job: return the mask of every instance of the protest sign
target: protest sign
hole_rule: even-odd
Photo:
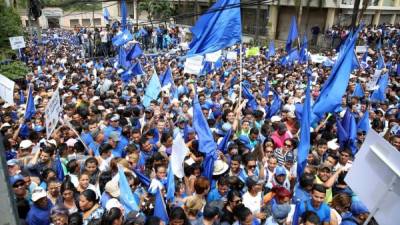
[[[236,51],[228,51],[227,54],[226,58],[229,60],[237,60],[237,55],[238,55]]]
[[[398,224],[400,217],[398,210],[400,207],[400,177],[400,152],[396,150],[393,146],[372,129],[370,129],[361,148],[358,152],[351,168],[345,178],[345,181],[356,194],[369,210],[372,216],[376,219],[379,224],[392,225]]]
[[[356,46],[355,51],[357,53],[364,53],[368,50],[368,46]]]
[[[0,97],[10,104],[12,104],[14,103],[13,99],[13,95],[15,82],[0,74]]]
[[[198,55],[186,59],[184,66],[184,73],[195,74],[195,75],[199,75],[202,68],[203,56],[199,55]]]
[[[20,48],[25,48],[25,42],[23,36],[18,36],[14,37],[9,37],[10,44],[12,49],[15,50],[22,49]]]
[[[317,54],[311,54],[310,57],[312,62],[317,63],[322,63],[328,59],[326,58],[328,57]]]
[[[374,90],[378,88],[376,84],[377,84],[378,81],[381,74],[382,70],[375,70],[375,72],[371,79],[366,85],[367,90]]]
[[[60,103],[59,89],[58,91],[58,89],[53,93],[52,97],[48,103],[46,108],[45,111],[45,119],[46,129],[47,139],[50,139],[50,137],[52,133],[56,127],[58,122],[60,113],[62,110]]]
[[[222,51],[220,50],[218,51],[217,51],[213,53],[209,53],[205,55],[205,60],[209,62],[213,62],[213,63],[217,62],[220,57],[221,57]]]

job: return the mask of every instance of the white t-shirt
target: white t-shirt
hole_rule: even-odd
[[[243,199],[242,201],[244,205],[245,206],[250,209],[253,214],[258,213],[259,213],[261,209],[262,197],[261,192],[260,192],[254,197],[248,192],[247,192],[243,195]]]

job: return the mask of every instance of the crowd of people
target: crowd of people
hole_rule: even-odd
[[[242,81],[240,78],[240,62],[223,58],[221,67],[211,69],[201,76],[184,73],[183,57],[186,51],[178,46],[179,41],[173,44],[175,51],[140,56],[132,61],[141,63],[145,74],[136,76],[127,83],[121,81],[120,76],[123,70],[115,67],[116,58],[110,53],[114,47],[109,44],[113,34],[99,32],[106,57],[93,58],[86,41],[81,41],[89,31],[46,30],[47,40],[44,44],[36,38],[29,41],[21,57],[32,70],[23,81],[19,81],[15,87],[14,104],[0,102],[2,155],[7,159],[8,173],[21,224],[38,225],[81,225],[96,224],[157,225],[169,223],[175,225],[259,224],[274,225],[292,224],[295,213],[299,216],[300,224],[313,225],[362,225],[370,212],[344,180],[364,140],[369,127],[378,133],[400,152],[399,67],[400,28],[398,24],[374,29],[367,27],[361,32],[358,43],[370,46],[364,64],[353,71],[347,90],[343,98],[341,107],[312,127],[311,144],[304,173],[298,176],[296,168],[300,128],[297,105],[304,102],[306,82],[306,65],[296,63],[289,67],[281,65],[279,59],[286,54],[283,49],[278,49],[274,57],[266,58],[267,48],[262,48],[258,56],[244,57]],[[199,131],[193,128],[194,111],[193,106],[196,96],[218,148],[212,171],[212,178],[205,177],[205,147],[198,143]],[[358,127],[355,152],[352,146],[338,142],[337,122],[349,110],[358,121],[369,112],[368,127]],[[384,56],[385,67],[382,71],[389,76],[384,101],[372,101],[367,86],[377,67],[379,52]],[[143,101],[150,78],[155,72],[161,76],[170,67],[174,86],[168,86],[145,108]],[[62,110],[57,128],[47,140],[45,126],[45,108],[57,89],[60,95]],[[316,100],[333,67],[311,61],[307,64],[312,70],[312,103]],[[172,200],[164,201],[164,196],[169,193],[172,159],[178,147],[188,149],[179,168],[183,175],[172,174],[174,185]],[[121,167],[139,209],[133,211],[121,200],[128,193],[121,189]],[[245,85],[256,99],[256,108],[250,106],[240,92]],[[26,120],[27,99],[31,89],[36,111]],[[155,211],[159,208],[158,190],[167,213],[167,218],[161,218]],[[364,91],[364,96],[353,95],[356,84],[360,84]],[[270,106],[278,99],[281,103],[277,111],[271,114]],[[336,52],[333,48],[325,53],[334,62]],[[266,80],[271,90],[263,95]],[[377,40],[383,40],[379,49],[375,46]],[[147,40],[137,38],[145,47]],[[363,54],[358,54],[359,61],[363,61]],[[381,39],[370,39],[379,35]],[[244,45],[244,53],[249,46]]]

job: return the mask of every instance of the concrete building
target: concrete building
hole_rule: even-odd
[[[282,40],[286,39],[291,17],[298,14],[294,3],[300,1],[302,4],[302,16],[299,22],[299,32],[303,34],[307,32],[309,36],[312,27],[317,26],[323,31],[335,25],[349,25],[351,21],[352,12],[354,0],[329,0],[325,1],[319,0],[274,0],[268,1],[258,0],[261,2],[259,14],[259,34],[262,39],[277,39]],[[39,21],[42,28],[54,27],[71,28],[75,26],[93,26],[93,22],[96,26],[105,26],[106,23],[102,15],[102,11],[88,12],[64,12],[58,8],[45,8]],[[375,25],[383,23],[387,23],[392,24],[400,22],[400,0],[371,0],[362,19],[368,25]],[[256,29],[257,6],[253,5],[258,1],[252,0],[243,0],[240,2],[246,5],[242,7],[242,18],[243,34],[250,36],[254,36]],[[189,14],[199,12],[204,12],[216,0],[171,0],[177,9],[177,14]],[[128,14],[133,23],[147,21],[147,13],[139,11],[138,7],[140,0],[127,0]],[[120,18],[120,5],[118,0],[113,2],[103,2],[103,8],[107,7],[111,17],[115,19]],[[196,22],[197,16],[190,16],[178,19],[174,23],[184,25],[191,26]],[[21,18],[24,24],[27,24],[26,12],[21,14]]]

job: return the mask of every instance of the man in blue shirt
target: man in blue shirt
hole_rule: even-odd
[[[32,198],[33,204],[29,212],[26,220],[28,224],[29,225],[49,225],[50,223],[50,211],[53,206],[51,202],[47,199],[47,195],[46,191],[42,188],[38,187],[33,190],[32,194]]]
[[[302,216],[305,212],[310,211],[312,211],[316,213],[320,219],[323,225],[329,225],[330,223],[330,207],[324,202],[326,194],[326,189],[323,185],[319,184],[314,184],[311,195],[311,199],[304,201],[300,203],[299,211],[299,215]]]
[[[213,201],[224,200],[222,199],[227,197],[226,196],[229,190],[229,184],[227,178],[223,177],[221,177],[218,181],[217,186],[218,187],[213,189],[208,193],[207,200],[209,202]]]
[[[116,132],[119,135],[121,135],[122,129],[119,125],[119,121],[120,117],[118,114],[114,114],[110,119],[110,125],[105,128],[104,131],[104,140],[107,141],[108,141],[109,137],[110,136],[112,132]]]
[[[302,202],[309,200],[311,197],[310,193],[312,189],[315,177],[312,174],[308,173],[303,173],[301,177],[300,178],[299,184],[295,186],[294,194],[293,199],[293,203]]]

